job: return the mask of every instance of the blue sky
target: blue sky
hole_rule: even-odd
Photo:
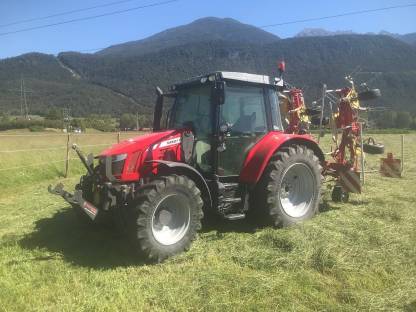
[[[231,17],[242,22],[258,26],[307,18],[324,16],[353,11],[405,4],[416,3],[416,0],[400,1],[386,0],[354,1],[319,1],[235,0],[183,0],[165,5],[101,18],[20,33],[2,36],[1,33],[20,29],[115,11],[162,1],[163,0],[133,0],[125,3],[75,14],[7,27],[0,27],[0,59],[34,51],[53,54],[63,51],[74,51],[94,49],[133,40],[141,39],[168,28],[188,23],[199,18],[208,16]],[[416,32],[416,7],[412,7],[327,20],[301,23],[266,29],[282,38],[291,37],[304,28],[324,28],[330,30],[352,30],[356,32],[378,32],[382,30],[398,33]],[[33,18],[113,2],[117,0],[75,0],[67,1],[45,0],[0,0],[0,25],[14,22],[19,20]]]

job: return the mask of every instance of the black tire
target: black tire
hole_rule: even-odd
[[[192,180],[185,176],[173,175],[163,177],[159,177],[155,179],[138,191],[135,202],[131,204],[129,208],[130,214],[130,233],[136,246],[144,257],[152,261],[160,262],[169,257],[189,249],[192,242],[196,238],[197,231],[201,229],[201,220],[203,217],[203,202],[200,191]],[[187,225],[185,229],[179,229],[181,235],[177,234],[178,240],[176,241],[168,242],[169,237],[163,240],[163,228],[168,225],[163,225],[163,222],[167,222],[173,226],[178,224],[173,221],[175,216],[183,214],[176,219],[189,217],[189,221],[184,221]],[[190,212],[181,213],[186,210]],[[162,230],[158,229],[162,225]],[[175,206],[173,210],[171,206]]]
[[[376,143],[374,139],[370,137],[370,138],[366,140],[367,141],[363,143],[363,151],[366,153],[375,155],[380,154],[384,154],[384,149],[385,151],[384,145],[380,143]]]
[[[337,185],[334,186],[331,196],[333,202],[343,202],[345,203],[349,201],[349,193],[344,191],[343,190],[341,186]]]
[[[256,206],[260,204],[260,212],[263,225],[264,224],[282,227],[291,225],[311,218],[319,211],[320,191],[323,178],[321,174],[322,170],[318,157],[314,155],[313,151],[303,146],[293,146],[280,149],[276,154],[275,160],[271,161],[263,174],[262,178],[257,187],[253,202],[251,206],[252,213],[256,213]],[[305,194],[306,197],[310,196],[310,200],[306,201],[301,214],[289,213],[293,210],[288,209],[287,203],[284,203],[286,197],[290,201],[291,193]],[[293,174],[294,188],[296,191],[287,190],[287,179],[293,178],[290,170],[295,170]],[[302,190],[310,190],[307,192],[302,192]],[[302,187],[302,181],[306,182]],[[304,174],[304,179],[300,176]],[[306,183],[310,186],[305,187]]]

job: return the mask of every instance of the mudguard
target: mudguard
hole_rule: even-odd
[[[194,168],[184,163],[177,162],[173,161],[159,160],[150,160],[145,163],[155,163],[160,164],[166,166],[170,168],[178,169],[182,170],[182,172],[190,177],[200,189],[202,195],[208,199],[208,208],[212,208],[212,198],[210,190],[207,183],[202,175]]]
[[[240,176],[240,182],[252,185],[256,184],[260,179],[264,171],[272,156],[282,147],[294,144],[306,146],[311,149],[320,160],[322,163],[324,160],[324,154],[311,135],[304,135],[288,134],[281,132],[273,131],[264,136],[259,142],[257,142],[249,152],[245,160]]]

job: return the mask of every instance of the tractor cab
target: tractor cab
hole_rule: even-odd
[[[214,174],[223,177],[238,177],[248,153],[255,144],[271,131],[283,131],[278,102],[276,87],[270,80],[269,76],[230,72],[216,72],[181,83],[172,86],[169,93],[158,93],[158,105],[163,106],[163,97],[173,97],[174,101],[165,125],[166,129],[190,129],[194,135],[193,158],[190,162],[204,175]],[[160,123],[162,108],[157,106],[155,117],[155,129],[161,129]]]

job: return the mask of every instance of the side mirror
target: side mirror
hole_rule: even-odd
[[[226,83],[223,81],[216,81],[214,87],[214,99],[217,104],[222,105],[225,103],[225,89]]]
[[[219,130],[221,135],[228,135],[230,133],[231,129],[231,125],[229,123],[225,123],[220,125]]]

